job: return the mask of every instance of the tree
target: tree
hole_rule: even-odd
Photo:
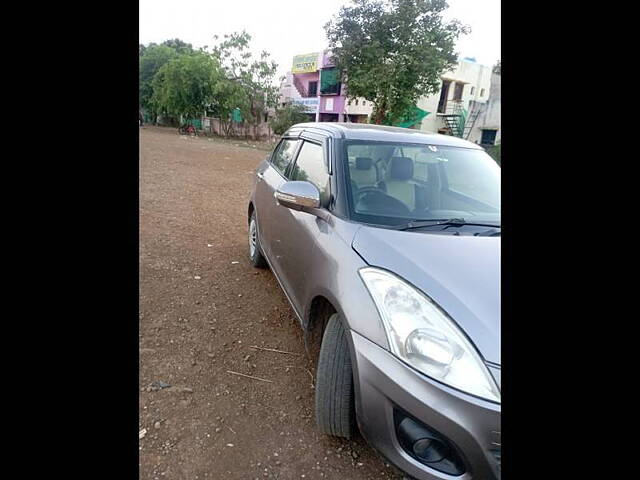
[[[395,124],[408,114],[421,96],[433,94],[440,88],[441,74],[454,66],[458,58],[453,48],[459,35],[468,33],[469,29],[456,20],[445,22],[442,18],[442,13],[448,6],[446,0],[354,0],[351,5],[341,7],[338,15],[325,25],[330,48],[336,65],[346,81],[348,98],[363,97],[374,104],[373,123]]]
[[[167,40],[161,43],[161,45],[166,46],[173,49],[179,54],[190,54],[194,52],[192,45],[181,40],[176,38],[177,39],[173,39]]]
[[[234,110],[238,108],[242,111],[247,109],[247,96],[245,91],[241,84],[236,80],[227,78],[223,75],[217,83],[214,89],[214,94],[211,107],[216,116],[220,119],[221,126],[224,134],[227,137],[231,135],[233,131],[233,124],[232,115]]]
[[[139,68],[139,100],[140,106],[151,112],[154,116],[158,114],[151,102],[153,94],[152,81],[156,74],[168,61],[177,56],[177,52],[170,47],[158,45],[152,43],[147,46],[140,45]]]
[[[262,120],[269,108],[275,107],[278,96],[278,88],[274,83],[274,79],[277,69],[277,64],[270,59],[270,55],[265,51],[261,52],[259,59],[253,59],[249,49],[251,37],[246,31],[224,35],[224,40],[213,47],[212,54],[224,68],[228,80],[241,88],[242,94],[230,86],[226,86],[226,90],[235,91],[237,101],[243,117],[253,124],[255,136],[258,125]],[[218,40],[219,36],[214,36],[214,40]]]
[[[306,107],[304,105],[296,104],[290,104],[280,109],[276,110],[275,116],[271,119],[270,123],[274,133],[281,136],[290,127],[295,124],[308,121],[308,116]]]
[[[173,116],[183,116],[190,117],[199,116],[213,104],[216,88],[222,77],[222,72],[218,63],[215,58],[203,52],[195,52],[190,55],[178,55],[161,67],[154,77],[151,83],[153,91],[151,102],[156,111]]]
[[[179,39],[172,39],[163,42],[159,45],[152,42],[147,45],[139,44],[139,100],[140,106],[156,116],[158,112],[155,111],[151,101],[153,91],[151,83],[158,70],[170,60],[180,55],[189,55],[196,52],[191,45]]]

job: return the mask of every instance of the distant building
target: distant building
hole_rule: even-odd
[[[492,74],[492,67],[479,64],[472,57],[459,60],[455,67],[442,75],[439,91],[432,95],[420,98],[412,112],[398,126],[457,136],[484,145],[491,145],[500,142],[500,74]],[[292,70],[288,72],[280,87],[280,107],[290,103],[306,105],[310,121],[334,121],[367,122],[372,113],[372,102],[362,98],[347,100],[346,95],[347,86],[342,83],[327,51],[294,56]]]
[[[302,104],[307,107],[310,121],[335,122],[355,122],[360,123],[366,121],[372,111],[372,106],[370,102],[360,98],[347,102],[346,93],[346,87],[340,78],[328,51],[297,55],[293,59],[292,70],[286,74],[285,78],[280,87],[280,106],[292,103]]]
[[[438,94],[420,98],[417,104],[418,108],[428,112],[427,116],[422,119],[421,123],[415,125],[414,128],[436,133],[442,133],[467,138],[475,127],[475,122],[489,100],[491,86],[492,68],[487,66],[476,63],[473,59],[461,59],[455,68],[443,74]]]
[[[501,139],[501,75],[493,73],[491,77],[491,83],[488,101],[480,106],[480,110],[475,122],[470,128],[470,133],[467,139],[473,142],[483,145],[494,145],[500,143]]]

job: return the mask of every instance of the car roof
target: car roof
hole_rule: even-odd
[[[483,150],[479,145],[473,143],[454,136],[430,133],[425,131],[396,127],[368,124],[333,122],[310,122],[293,125],[284,135],[288,136],[298,136],[303,132],[315,133],[320,135],[351,140],[364,140],[398,142],[415,143],[433,145],[473,148]]]

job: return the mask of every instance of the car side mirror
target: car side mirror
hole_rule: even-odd
[[[295,210],[315,214],[314,210],[320,209],[320,193],[317,187],[313,184],[307,181],[287,181],[278,188],[274,195],[278,204],[285,207]]]

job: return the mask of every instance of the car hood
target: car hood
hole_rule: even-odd
[[[401,231],[362,226],[355,235],[351,246],[369,265],[389,270],[417,287],[438,304],[451,317],[473,342],[485,360],[500,365],[500,250],[501,242],[499,237],[463,236],[432,234],[423,232]]]

